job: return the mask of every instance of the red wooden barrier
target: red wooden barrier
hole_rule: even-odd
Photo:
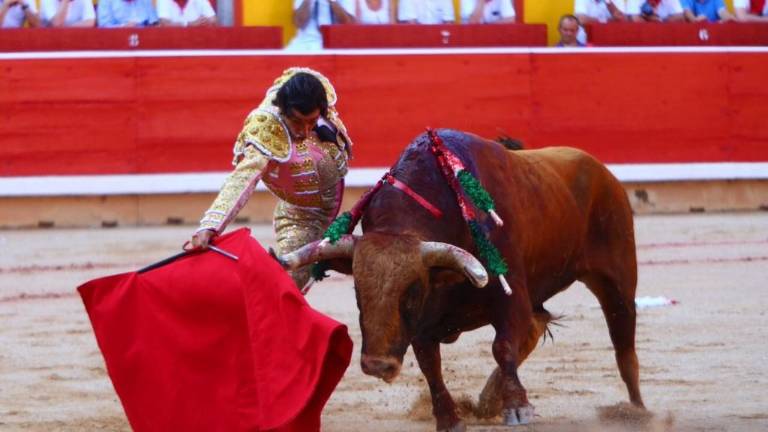
[[[656,52],[592,53],[541,51],[514,53],[506,52],[460,55],[447,49],[421,55],[323,55],[319,56],[265,55],[240,56],[80,58],[0,60],[3,78],[0,82],[0,176],[71,174],[108,174],[219,171],[229,169],[231,146],[248,112],[261,100],[265,90],[286,66],[300,65],[315,68],[330,76],[339,93],[339,109],[355,142],[353,168],[389,166],[409,142],[427,126],[459,128],[492,138],[502,131],[524,140],[527,146],[566,145],[581,147],[610,163],[768,161],[768,88],[765,84],[768,50],[749,52]]]
[[[605,24],[589,24],[585,26],[590,43],[596,46],[700,46],[704,45],[725,46],[761,46],[768,45],[768,24],[758,23],[609,23]]]
[[[437,47],[474,47],[507,46],[547,46],[547,32],[545,24],[508,24],[434,25],[401,24],[397,25],[343,25],[321,26],[325,48],[414,48]]]
[[[170,27],[152,27],[148,28],[65,28],[3,29],[0,35],[0,51],[7,52],[30,51],[96,50],[157,49],[279,49],[283,47],[281,27],[188,27],[184,28]]]

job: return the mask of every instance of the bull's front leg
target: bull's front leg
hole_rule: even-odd
[[[534,408],[529,402],[527,398],[527,393],[520,381],[517,373],[518,361],[518,348],[508,333],[498,332],[493,344],[493,354],[501,371],[501,388],[503,407],[502,413],[504,424],[511,425],[527,424],[533,421],[534,413]]]
[[[436,417],[437,431],[456,432],[463,432],[467,429],[464,424],[458,416],[456,406],[448,390],[445,385],[442,375],[439,341],[433,340],[424,340],[420,339],[412,341],[412,346],[420,368],[427,381],[430,391],[433,409],[433,415]]]
[[[492,307],[492,325],[497,332],[492,347],[493,355],[501,372],[501,379],[500,388],[502,395],[504,424],[509,425],[527,424],[533,421],[534,409],[528,400],[526,391],[519,379],[517,371],[525,357],[520,354],[527,341],[532,318],[532,312],[525,285],[519,279],[512,282],[513,294],[507,297],[500,289],[497,299]]]

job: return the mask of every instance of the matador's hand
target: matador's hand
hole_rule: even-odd
[[[207,229],[196,232],[192,237],[191,242],[192,246],[196,249],[198,248],[205,249],[209,246],[211,239],[215,237],[218,234],[212,230]]]

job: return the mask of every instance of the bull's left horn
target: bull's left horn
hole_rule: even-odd
[[[291,270],[295,270],[315,262],[328,259],[341,258],[348,258],[352,259],[354,250],[355,236],[348,234],[342,236],[335,244],[328,244],[321,247],[322,240],[315,241],[304,246],[290,253],[280,256],[278,260],[284,268]]]
[[[472,284],[479,288],[484,287],[488,282],[488,274],[484,267],[472,254],[461,248],[450,244],[439,242],[421,242],[421,255],[423,261],[427,267],[435,266],[452,268],[465,274]]]

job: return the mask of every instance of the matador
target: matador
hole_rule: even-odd
[[[318,72],[307,68],[294,67],[285,70],[269,89],[260,105],[248,115],[234,145],[234,169],[226,179],[216,199],[204,215],[192,240],[193,246],[206,247],[212,237],[223,232],[247,201],[260,179],[279,200],[274,212],[273,222],[279,255],[289,253],[312,241],[319,240],[339,210],[343,195],[344,183],[352,143],[335,107],[337,100],[336,92],[328,79]],[[294,271],[292,275],[298,287],[303,289],[309,280],[309,268]]]

